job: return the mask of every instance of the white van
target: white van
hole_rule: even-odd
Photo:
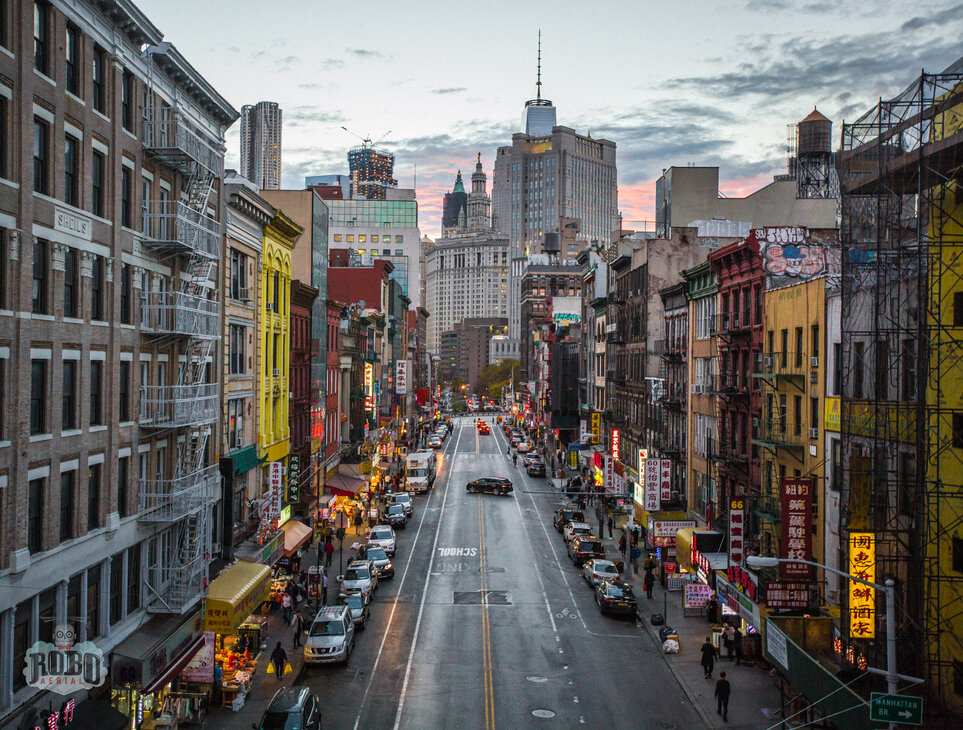
[[[436,473],[436,458],[434,453],[429,451],[417,452],[407,455],[405,459],[405,474],[404,487],[407,492],[426,492],[434,484]]]

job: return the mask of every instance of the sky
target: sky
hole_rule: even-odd
[[[535,95],[537,33],[542,30],[542,95],[555,102],[558,124],[616,142],[622,228],[652,228],[655,181],[667,166],[718,165],[722,191],[730,197],[748,194],[786,170],[787,126],[805,117],[815,106],[833,121],[834,146],[838,146],[842,121],[853,121],[879,99],[896,96],[924,69],[938,73],[963,54],[963,2],[938,0],[927,3],[880,0],[672,0],[593,0],[490,0],[482,4],[413,0],[359,3],[300,0],[138,0],[140,9],[235,108],[265,100],[278,102],[283,109],[282,181],[285,188],[303,188],[305,175],[347,173],[347,151],[367,136],[395,155],[395,175],[401,187],[417,187],[421,231],[438,236],[443,194],[451,189],[458,168],[469,175],[480,152],[490,183],[495,151],[519,130],[523,103]],[[227,167],[238,168],[239,121],[227,132]]]

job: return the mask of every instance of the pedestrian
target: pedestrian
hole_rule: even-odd
[[[624,532],[623,532],[619,539],[618,544],[618,548],[620,553],[624,556],[626,551],[626,536]]]
[[[736,666],[739,666],[746,662],[743,655],[743,636],[741,632],[737,631],[735,633],[734,646]]]
[[[271,663],[273,663],[276,675],[278,679],[283,679],[284,670],[287,663],[287,656],[282,646],[280,641],[278,641],[270,656]]]
[[[653,597],[652,593],[654,582],[654,576],[652,571],[646,571],[644,577],[643,584],[646,594],[647,599],[652,599]]]
[[[333,555],[334,551],[334,547],[333,542],[329,540],[325,544],[324,548],[325,558],[325,565],[329,568],[332,564]]]
[[[222,702],[222,682],[223,670],[220,664],[216,663],[214,667],[213,675],[212,699],[215,706],[220,706]]]
[[[293,649],[298,649],[302,644],[302,634],[304,630],[304,623],[300,611],[296,611],[292,620],[291,625],[293,629]]]
[[[638,562],[641,555],[641,550],[637,546],[633,546],[630,551],[630,560],[633,570],[633,574],[637,575],[639,571],[639,564]]]
[[[645,571],[650,572],[654,570],[655,566],[655,562],[652,557],[651,554],[647,554],[647,556],[644,562],[643,567]]]
[[[735,628],[727,622],[724,624],[723,635],[723,641],[729,661],[734,661],[734,653],[735,635],[736,633]]]
[[[710,637],[706,636],[704,644],[700,647],[701,657],[701,664],[704,670],[706,680],[710,678],[713,670],[715,654],[715,649],[711,642]]]
[[[720,679],[716,682],[714,694],[717,700],[717,714],[722,715],[724,722],[727,722],[728,704],[731,691],[730,683],[726,678],[726,672],[720,672]]]
[[[713,594],[706,603],[705,608],[707,623],[712,624],[716,623],[717,617],[717,602]]]
[[[596,512],[599,528],[599,535],[604,538],[604,515],[601,509],[597,507]]]
[[[293,574],[299,574],[300,572],[301,555],[300,550],[296,550],[291,557],[291,565]]]
[[[607,523],[609,532],[609,538],[611,539],[613,538],[614,520],[614,516],[610,510],[608,515],[608,519]],[[624,546],[620,548],[624,554]]]
[[[327,604],[328,600],[328,574],[326,569],[322,575],[322,587],[324,594],[324,604]]]
[[[290,622],[292,611],[292,600],[291,596],[287,591],[282,596],[282,620],[286,625]]]

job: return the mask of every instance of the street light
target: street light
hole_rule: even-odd
[[[896,652],[895,607],[895,582],[891,579],[887,579],[884,586],[857,577],[845,572],[817,562],[804,560],[757,556],[746,556],[746,563],[748,567],[757,569],[777,567],[781,563],[799,563],[819,568],[845,578],[868,586],[886,594],[886,626],[887,668],[885,673],[887,684],[887,690],[889,694],[898,694],[898,680]]]

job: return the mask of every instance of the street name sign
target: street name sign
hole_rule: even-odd
[[[888,722],[901,724],[922,725],[922,715],[923,701],[921,697],[879,693],[873,692],[871,696],[870,711],[870,720],[876,722]]]

